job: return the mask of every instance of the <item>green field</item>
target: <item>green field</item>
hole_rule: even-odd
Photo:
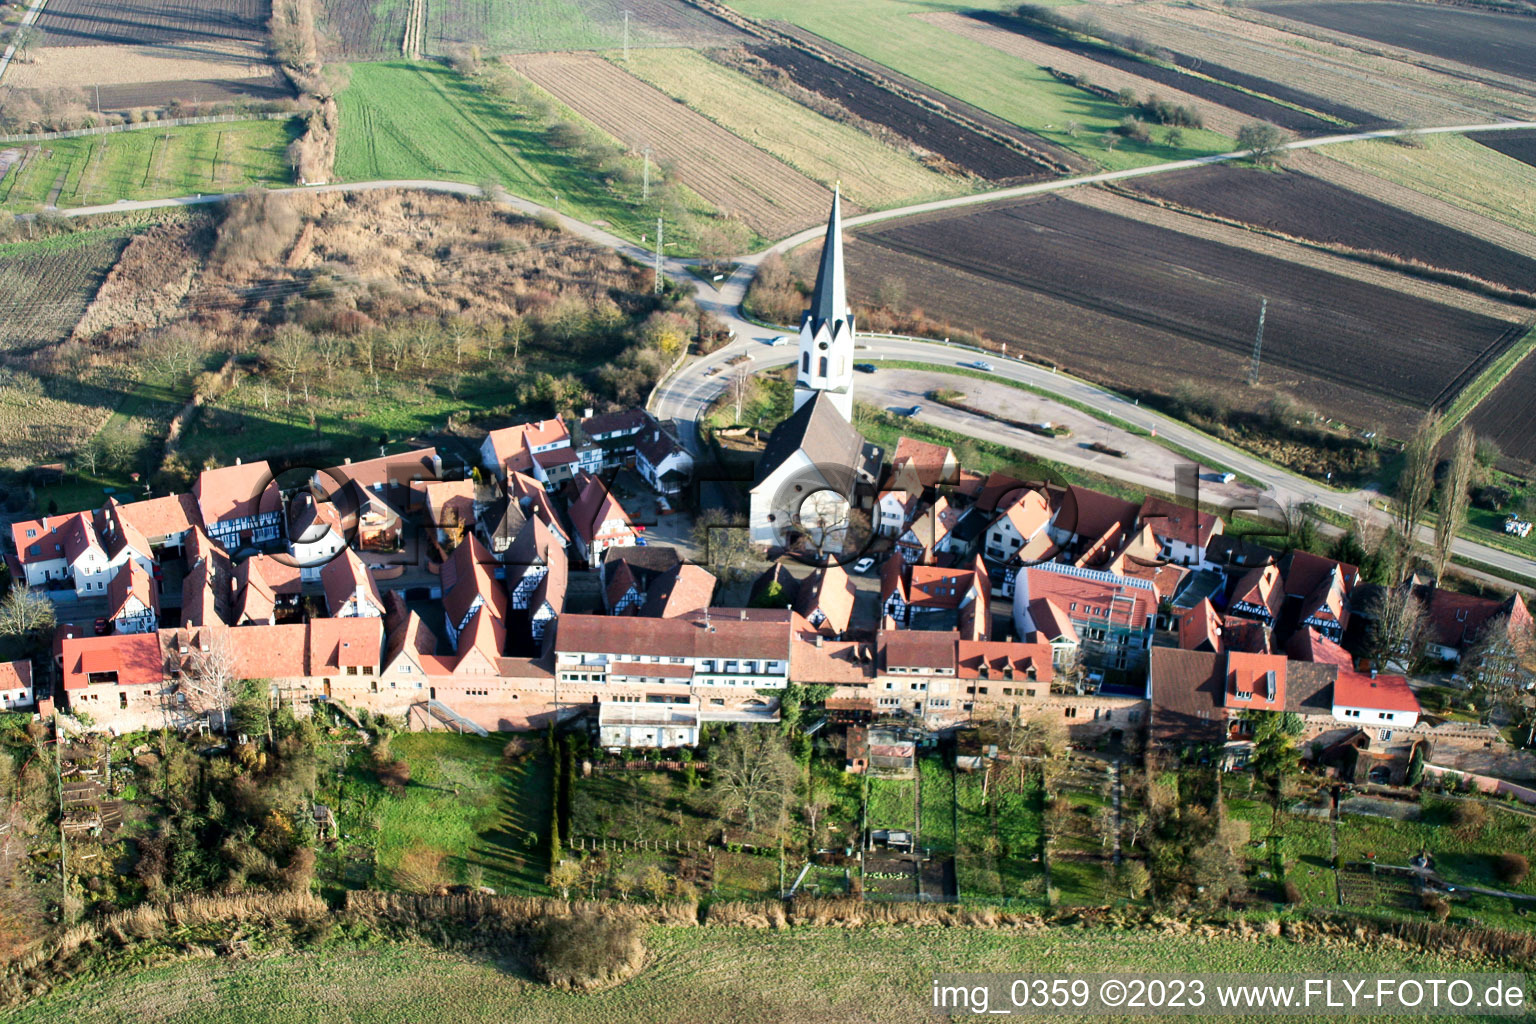
[[[650,959],[639,977],[608,991],[587,995],[565,994],[533,982],[516,960],[448,953],[422,944],[337,945],[322,952],[234,959],[205,958],[146,969],[129,976],[91,977],[7,1013],[13,1024],[89,1024],[130,1020],[143,1023],[194,1021],[205,1024],[287,1024],[305,1021],[347,1021],[356,1024],[475,1024],[496,1020],[558,1024],[709,1024],[774,1021],[796,1024],[831,1021],[903,1024],[937,1019],[924,1007],[935,973],[953,971],[1300,972],[1465,973],[1502,968],[1470,956],[1433,955],[1335,940],[1326,945],[1263,937],[1245,940],[1181,934],[1171,929],[1121,930],[1078,926],[1022,935],[966,928],[902,928],[750,930],[734,928],[653,928],[649,933]],[[1064,1015],[1051,1017],[1062,1022],[1088,1018]]]
[[[656,49],[635,52],[620,67],[677,99],[757,147],[771,153],[805,175],[829,187],[840,183],[844,194],[851,202],[873,209],[944,198],[970,191],[965,181],[929,170],[909,152],[902,152],[853,127],[833,121],[748,78],[690,50]]]
[[[293,178],[285,150],[303,128],[299,119],[236,122],[131,131],[42,142],[22,166],[12,168],[0,182],[0,207],[25,211],[49,203],[63,208],[112,203],[122,199],[138,200],[235,191],[254,185],[276,186],[292,184]]]
[[[392,756],[407,761],[412,779],[401,796],[391,795],[380,785],[363,749],[355,749],[341,761],[341,770],[322,768],[319,800],[332,806],[345,839],[326,855],[322,867],[338,889],[360,884],[418,890],[438,884],[466,883],[491,886],[499,892],[525,895],[546,893],[550,776],[548,759],[540,755],[515,764],[502,759],[503,738],[443,733],[406,733],[392,738]],[[371,879],[363,868],[371,852],[375,866]]]
[[[350,83],[340,95],[341,126],[335,172],[341,181],[434,179],[479,184],[495,182],[513,193],[632,239],[654,231],[655,204],[642,202],[640,185],[610,187],[550,141],[549,124],[536,112],[490,96],[469,79],[433,62],[395,61],[352,65]],[[711,212],[697,196],[678,190],[693,216]],[[687,240],[672,224],[667,231],[679,253],[687,250]],[[574,113],[560,106],[557,117],[568,122],[580,122]]]
[[[754,18],[787,20],[882,64],[1031,131],[1106,168],[1120,169],[1232,150],[1232,140],[1210,130],[1185,130],[1181,147],[1125,141],[1112,151],[1104,146],[1103,133],[1119,124],[1126,112],[1121,106],[1059,81],[1043,69],[914,17],[943,10],[1008,9],[1018,6],[1009,0],[992,0],[974,5],[912,0],[741,0],[731,5]],[[1081,126],[1075,137],[1067,132],[1069,121]]]

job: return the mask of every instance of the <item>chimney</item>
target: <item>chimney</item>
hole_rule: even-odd
[[[589,419],[593,417],[594,411],[592,407],[584,407],[583,419]]]
[[[747,610],[744,608],[740,610],[740,620],[744,622],[748,620]]]
[[[815,636],[814,641],[815,647],[819,649],[823,647],[824,638],[822,634],[818,633]]]
[[[242,463],[242,458],[238,456],[235,458],[234,465],[239,467]]]
[[[343,465],[349,465],[352,463],[352,459],[350,456],[344,458]]]

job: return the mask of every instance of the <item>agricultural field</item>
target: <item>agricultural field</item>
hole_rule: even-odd
[[[122,230],[102,229],[58,236],[34,243],[22,243],[0,246],[0,352],[25,353],[57,342],[68,337],[130,239]]]
[[[422,943],[333,944],[320,952],[184,960],[127,973],[98,972],[9,1012],[13,1024],[93,1024],[130,1018],[148,1024],[194,1019],[211,1024],[283,1024],[320,1017],[370,1024],[407,1020],[424,1024],[457,1024],[511,1018],[529,1024],[579,1021],[606,1024],[656,1019],[661,1007],[669,1024],[711,1024],[725,1020],[770,1020],[796,1024],[833,1020],[862,1024],[910,1024],[935,1018],[926,1004],[934,973],[962,971],[1095,970],[1137,973],[1278,972],[1405,974],[1509,969],[1470,954],[1432,954],[1341,938],[1311,943],[1259,934],[1206,936],[1182,927],[1123,929],[1082,925],[1020,933],[968,928],[814,928],[767,929],[654,927],[648,931],[649,961],[638,977],[606,991],[582,995],[564,993],[533,981],[518,961],[443,951]]]
[[[120,45],[145,46],[169,43],[192,50],[213,39],[237,39],[265,41],[270,5],[262,0],[202,0],[194,5],[162,0],[138,0],[126,4],[117,0],[49,0],[38,23],[48,47]]]
[[[1326,156],[1529,234],[1536,234],[1536,167],[1459,135],[1427,136],[1422,147],[1406,147],[1385,141],[1374,140],[1330,147]]]
[[[780,237],[823,221],[832,198],[830,190],[717,124],[596,55],[549,54],[512,58],[514,66],[531,80],[634,152],[649,144],[655,159],[673,168],[681,181],[725,214],[739,217],[751,230],[764,237]]]
[[[1179,145],[1169,146],[1160,132],[1147,142],[1128,141],[1108,146],[1105,133],[1118,126],[1126,112],[1120,105],[1059,81],[1046,70],[916,16],[933,13],[934,5],[915,0],[846,0],[832,5],[819,0],[741,0],[732,7],[754,17],[785,20],[930,87],[1038,135],[1046,141],[1107,169],[1120,169],[1230,150],[1231,139],[1212,131],[1185,131]],[[993,2],[981,6],[1000,10],[1017,4]]]
[[[843,195],[852,203],[868,209],[910,204],[969,192],[966,181],[925,167],[912,152],[900,151],[851,126],[831,120],[691,50],[655,49],[633,53],[621,69],[643,80],[826,187],[841,182]]]
[[[1310,33],[1303,25],[1257,14],[1253,8],[1185,5],[1177,2],[1095,5],[1072,17],[1078,22],[1091,22],[1103,31],[1139,41],[1179,67],[1347,121],[1381,119],[1417,124],[1453,124],[1499,116],[1526,116],[1536,105],[1532,97],[1460,75],[1445,73],[1406,59],[1395,59],[1372,47],[1370,52]]]
[[[1471,135],[1467,137],[1482,145],[1528,165],[1536,166],[1536,131],[1515,131],[1511,132],[1493,132]]]
[[[339,96],[341,119],[335,173],[338,180],[446,179],[478,184],[492,180],[511,192],[551,206],[557,198],[561,212],[591,222],[602,222],[611,232],[637,240],[654,226],[655,204],[642,204],[638,156],[630,160],[635,172],[632,186],[610,186],[550,142],[549,124],[533,109],[489,95],[473,81],[434,63],[393,62],[352,65],[350,84]],[[677,194],[686,216],[702,216],[712,212],[703,199],[685,189]],[[679,243],[675,252],[687,252],[688,241],[674,226],[669,235]],[[556,119],[574,119],[556,111]]]
[[[1514,253],[1496,244],[1302,172],[1267,173],[1238,165],[1222,164],[1145,177],[1130,184],[1136,191],[1170,203],[1293,237],[1368,253],[1379,253],[1427,267],[1451,271],[1521,291],[1536,291],[1536,259]]]
[[[1230,137],[1246,122],[1261,119],[1300,133],[1323,134],[1339,125],[1317,116],[1211,80],[1127,56],[1108,47],[1067,36],[1016,18],[942,13],[924,17],[927,21],[1027,62],[1079,75],[1094,84],[1117,92],[1128,87],[1141,98],[1153,93],[1174,104],[1191,104],[1206,114],[1210,127]],[[1328,104],[1306,96],[1308,109],[1317,109]]]
[[[1536,80],[1531,54],[1536,51],[1536,22],[1523,16],[1412,3],[1368,2],[1339,2],[1335,0],[1270,0],[1255,5],[1259,10],[1283,18],[1527,80]]]
[[[288,185],[293,181],[285,149],[303,128],[297,119],[234,122],[130,131],[47,141],[21,148],[22,158],[0,177],[0,208],[25,211],[43,205],[64,208],[133,200],[241,190],[254,185]]]
[[[1079,202],[1054,197],[955,215],[927,217],[860,232],[848,251],[854,298],[867,302],[887,276],[902,280],[930,318],[982,331],[1011,349],[1129,392],[1167,394],[1192,374],[1213,387],[1246,378],[1257,309],[1249,306],[1261,286],[1268,300],[1264,379],[1272,387],[1304,392],[1323,412],[1342,413],[1395,430],[1403,430],[1426,404],[1445,400],[1523,331],[1518,325],[1302,265],[1142,223]],[[1319,322],[1331,325],[1326,335],[1314,329]]]
[[[1507,457],[1518,460],[1528,467],[1536,465],[1536,432],[1533,428],[1533,404],[1536,400],[1536,358],[1528,357],[1521,362],[1479,403],[1468,417],[1468,421],[1478,434],[1496,442]]]
[[[858,74],[822,60],[794,47],[776,45],[755,47],[753,53],[789,75],[795,83],[836,102],[856,116],[888,129],[973,175],[995,182],[1014,184],[1049,176],[1049,168],[1037,159],[933,111],[888,89],[881,88]]]
[[[621,47],[624,39],[624,9],[630,10],[630,46],[724,46],[746,38],[738,29],[678,0],[520,0],[516,4],[484,0],[432,0],[425,4],[424,29],[420,43],[423,54],[441,57],[472,46],[493,54],[563,50],[601,50]],[[324,18],[335,57],[375,58],[401,55],[406,23],[414,6],[410,0],[346,0],[325,5]]]

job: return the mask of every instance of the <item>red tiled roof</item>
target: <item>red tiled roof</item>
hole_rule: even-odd
[[[1065,608],[1052,598],[1033,598],[1028,605],[1028,611],[1037,633],[1048,642],[1058,640],[1074,643],[1080,642],[1077,633]]]
[[[327,562],[321,570],[321,579],[326,598],[329,614],[335,616],[360,587],[365,597],[382,613],[384,603],[376,583],[368,569],[354,550],[347,547],[336,557]]]
[[[1272,617],[1278,617],[1284,600],[1284,589],[1281,585],[1281,574],[1278,566],[1271,563],[1253,569],[1244,575],[1234,589],[1229,604],[1245,603],[1266,608]]]
[[[818,609],[826,616],[820,627],[834,634],[841,634],[849,628],[855,604],[856,590],[852,580],[841,565],[830,565],[815,572],[799,585],[794,605],[797,612],[808,619]]]
[[[40,520],[19,521],[12,524],[12,538],[21,563],[46,561],[52,559],[61,559],[65,557],[63,536],[65,528],[72,516],[50,516]],[[27,536],[29,530],[33,536]]]
[[[1018,491],[1013,497],[1006,499],[1006,505],[1000,506],[999,515],[1009,521],[1021,537],[1027,540],[1047,525],[1051,517],[1051,512],[1047,498],[1043,493],[1031,489]]]
[[[1104,536],[1113,524],[1118,523],[1127,534],[1133,529],[1140,510],[1139,504],[1079,486],[1073,485],[1068,487],[1056,519],[1057,528],[1068,531],[1080,537],[1098,538]]]
[[[1333,704],[1337,706],[1386,711],[1420,713],[1422,709],[1406,679],[1396,675],[1381,675],[1373,678],[1369,675],[1348,670],[1340,670],[1334,683]]]
[[[432,482],[424,486],[430,522],[435,526],[460,527],[470,528],[474,522],[474,507],[475,483],[471,480]]]
[[[380,617],[320,618],[309,620],[307,638],[309,675],[318,676],[350,667],[379,666],[382,660],[383,621]]]
[[[877,639],[885,669],[889,671],[893,666],[912,667],[934,671],[941,669],[954,670],[956,665],[956,646],[959,641],[959,631],[893,630],[880,630]]]
[[[62,645],[63,667],[63,685],[66,690],[80,689],[88,685],[88,675],[95,673],[116,672],[118,685],[159,685],[163,680],[163,663],[159,638],[156,632],[95,637],[78,637],[64,640]]]
[[[195,495],[184,493],[123,504],[119,504],[119,515],[124,524],[131,526],[140,534],[150,541],[182,534],[193,527],[202,525],[202,519]]]
[[[0,690],[6,690],[16,688],[30,688],[32,684],[32,666],[29,660],[18,660],[10,662],[0,662]]]
[[[1202,599],[1196,606],[1181,613],[1178,622],[1179,647],[1188,650],[1207,649],[1217,652],[1223,651],[1221,619],[1209,599]]]
[[[387,489],[393,487],[422,487],[426,481],[435,481],[439,454],[434,446],[361,461],[349,462],[333,467],[327,471],[330,476],[345,481],[351,481],[369,490],[376,484],[381,484]]]
[[[987,678],[1008,679],[1007,670],[1011,665],[1014,679],[1027,680],[1033,668],[1035,681],[1049,683],[1054,676],[1052,647],[1048,642],[1008,642],[959,640],[957,649],[958,675],[962,678],[982,678],[982,665],[987,665]]]
[[[1442,645],[1459,649],[1475,640],[1486,624],[1503,615],[1508,615],[1510,625],[1516,629],[1529,628],[1531,616],[1523,601],[1517,595],[1502,600],[1458,593],[1437,588],[1429,593],[1425,603],[1433,637]]]
[[[281,624],[244,626],[223,631],[239,677],[243,679],[274,679],[299,678],[306,675],[305,657],[307,648],[308,627],[304,624]]]
[[[984,511],[991,512],[1007,501],[1012,494],[1025,486],[1024,482],[1000,472],[992,472],[978,490],[975,502],[976,506]]]
[[[1042,597],[1050,598],[1075,621],[1089,619],[1107,625],[1143,630],[1156,610],[1157,600],[1156,591],[1141,585],[1128,585],[1117,580],[1130,579],[1099,574],[1100,578],[1088,570],[1086,576],[1037,567],[1022,569],[1018,578],[1023,584],[1030,602]]]
[[[917,608],[950,609],[958,608],[977,586],[976,573],[970,569],[943,568],[935,566],[913,565],[910,571],[910,604]]]
[[[88,550],[102,550],[94,526],[93,517],[87,513],[77,513],[67,520],[62,531],[65,557],[68,562],[72,564]]]
[[[569,433],[562,419],[557,416],[550,419],[515,425],[490,432],[488,437],[498,468],[505,471],[508,461],[531,452],[534,448],[563,441],[569,442]],[[524,465],[513,468],[526,468]]]
[[[893,470],[897,476],[899,486],[909,489],[913,489],[903,477],[910,472],[919,489],[935,486],[944,480],[946,464],[954,462],[955,457],[951,449],[945,446],[901,436],[891,460]]]
[[[1358,578],[1358,567],[1332,559],[1298,550],[1292,553],[1284,575],[1284,591],[1286,595],[1304,599],[1311,597],[1328,579],[1336,567],[1342,573],[1345,594],[1351,589]]]
[[[1285,692],[1287,660],[1283,655],[1265,655],[1242,652],[1227,652],[1226,660],[1225,707],[1241,710],[1282,710],[1285,706]],[[1269,696],[1273,682],[1273,697]]]
[[[620,521],[628,528],[631,524],[630,517],[599,478],[584,473],[578,483],[578,498],[570,508],[570,516],[574,530],[584,541],[591,543],[601,531],[605,522],[612,520]]]
[[[1210,652],[1187,651],[1168,647],[1152,647],[1149,656],[1150,718],[1149,727],[1153,741],[1164,744],[1219,742],[1225,734],[1226,710],[1222,703],[1225,679],[1225,656]]]
[[[130,596],[135,597],[147,608],[151,610],[158,616],[159,610],[158,589],[149,573],[135,560],[130,558],[114,575],[109,585],[107,601],[108,618],[116,618],[125,613],[125,606]]]
[[[869,640],[856,641],[836,641],[825,638],[806,623],[802,621],[796,623],[790,650],[790,677],[798,683],[844,685],[868,683],[875,671],[874,646]],[[819,647],[817,637],[822,637]]]
[[[203,523],[207,524],[278,511],[281,507],[281,497],[267,461],[261,461],[202,471],[194,488]]]
[[[756,616],[742,622],[735,609],[711,609],[708,623],[700,616],[672,619],[648,619],[576,614],[561,615],[556,624],[556,650],[563,652],[605,654],[625,657],[662,656],[788,660],[791,615],[787,611],[775,612],[776,619],[768,621]]]
[[[470,535],[455,550],[443,567],[441,578],[444,593],[443,606],[449,622],[458,628],[473,607],[477,596],[499,619],[505,619],[509,602],[505,589],[494,578],[494,561],[476,536]]]
[[[1222,650],[1262,654],[1273,653],[1270,633],[1264,625],[1257,621],[1234,616],[1226,616],[1222,621]]]
[[[1334,665],[1344,669],[1353,669],[1353,658],[1349,653],[1337,644],[1325,637],[1314,628],[1306,627],[1295,631],[1286,646],[1287,655],[1293,660]]]
[[[1203,549],[1223,527],[1222,520],[1216,515],[1171,502],[1159,497],[1148,495],[1144,500],[1139,511],[1139,518],[1153,528],[1155,534],[1160,540],[1180,542]]]
[[[702,611],[710,606],[719,580],[701,566],[689,563],[681,563],[654,579],[641,611],[641,615],[663,618],[672,618]]]

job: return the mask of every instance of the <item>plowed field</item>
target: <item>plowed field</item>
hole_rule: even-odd
[[[829,190],[663,93],[593,54],[544,54],[512,58],[515,67],[542,88],[605,131],[637,149],[649,144],[655,158],[670,165],[682,182],[723,211],[739,216],[761,236],[780,237],[823,220],[832,200]]]
[[[1396,430],[1406,428],[1426,405],[1446,399],[1524,330],[1512,323],[1426,301],[1414,296],[1161,228],[1055,197],[959,215],[937,216],[861,232],[849,255],[856,297],[869,300],[884,277],[902,278],[910,302],[935,319],[982,331],[1010,348],[1131,392],[1167,392],[1187,379],[1229,389],[1246,378],[1260,296],[1269,299],[1261,378],[1266,388],[1290,390],[1327,413]]]

